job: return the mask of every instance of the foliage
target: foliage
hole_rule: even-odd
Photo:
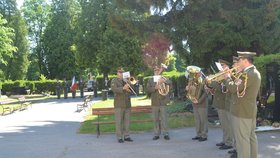
[[[79,10],[75,8],[79,6],[75,2],[75,0],[54,0],[52,4],[52,12],[51,19],[46,28],[43,38],[44,50],[46,61],[46,65],[48,72],[44,72],[44,75],[51,79],[57,78],[61,79],[66,78],[72,78],[72,76],[78,74],[78,66],[75,59],[75,54],[71,48],[72,44],[73,46],[75,33],[74,29],[76,12]]]
[[[16,47],[14,45],[13,47],[13,42],[12,40],[14,36],[14,33],[12,28],[5,26],[7,22],[4,18],[3,20],[3,15],[0,13],[0,47],[0,65],[3,66],[8,64],[6,59],[11,58],[13,54],[14,51],[16,51]],[[1,69],[0,71],[2,71]]]
[[[50,92],[54,93],[55,91],[56,80],[48,80],[36,81],[18,80],[15,81],[7,80],[2,83],[2,91],[5,92],[11,92],[15,89],[19,87],[25,87],[29,89],[30,89],[31,93],[35,93],[40,94],[43,92]]]
[[[29,53],[27,37],[27,30],[25,22],[19,11],[13,16],[11,21],[9,21],[9,25],[14,28],[15,32],[15,36],[13,40],[14,44],[17,48],[17,49],[18,50],[13,53],[13,57],[8,63],[5,75],[7,78],[5,79],[18,80],[26,79],[26,76],[29,64],[28,55]]]
[[[108,28],[104,33],[103,36],[101,44],[102,48],[97,55],[97,61],[99,70],[104,73],[115,73],[117,68],[121,66],[126,68],[127,71],[130,71],[131,74],[137,74],[141,71],[141,67],[142,63],[140,51],[140,42],[136,39],[138,38],[130,37],[125,33],[115,29]]]
[[[46,78],[42,73],[40,76],[40,79],[38,80],[43,81],[47,80],[47,76]]]
[[[145,42],[142,49],[142,57],[145,64],[148,68],[153,69],[155,66],[160,67],[161,63],[166,64],[167,59],[169,50],[170,50],[171,43],[163,34],[159,33],[153,33]]]
[[[265,86],[266,81],[266,77],[267,73],[266,72],[266,68],[267,64],[276,63],[279,65],[280,65],[280,53],[275,53],[277,54],[264,55],[258,56],[260,57],[255,57],[254,60],[254,65],[256,66],[260,73],[262,78],[262,86]]]
[[[15,0],[2,0],[1,2],[0,12],[7,21],[7,26],[13,29],[14,31],[14,35],[11,39],[13,44],[17,49],[13,51],[13,56],[5,56],[2,58],[6,61],[7,61],[6,65],[3,65],[2,70],[4,74],[5,79],[10,79],[14,80],[19,79],[24,79],[26,75],[28,65],[29,65],[27,57],[28,55],[28,43],[26,38],[27,32],[25,23],[23,19],[19,10],[17,9]]]
[[[31,46],[30,44],[31,53],[32,53],[29,59],[31,62],[28,72],[28,78],[36,80],[39,75],[47,71],[46,64],[44,60],[45,56],[43,49],[43,39],[42,41],[43,34],[49,20],[50,16],[50,7],[46,0],[25,0],[21,9],[23,13],[24,18],[27,24],[29,41],[33,44]]]

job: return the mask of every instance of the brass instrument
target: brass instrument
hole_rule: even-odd
[[[169,85],[168,85],[164,83],[167,79],[168,78],[166,78],[162,76],[161,75],[161,79],[162,79],[165,81],[161,83],[159,82],[156,83],[160,86],[159,87],[158,91],[160,95],[165,96],[169,93]]]
[[[216,81],[216,82],[220,82],[225,79],[225,75],[229,73],[230,73],[230,76],[229,77],[233,76],[233,72],[236,72],[238,68],[239,67],[234,67],[232,68],[227,70],[211,75],[207,76],[205,80],[205,81],[207,85],[211,84],[211,82]]]
[[[186,77],[190,78],[189,79],[188,86],[187,84],[188,90],[187,88],[187,93],[186,97],[191,100],[191,101],[195,103],[197,102],[199,98],[198,98],[202,89],[201,90],[201,85],[203,82],[202,78],[197,75],[202,70],[199,67],[195,66],[188,66],[186,72]]]
[[[133,94],[135,94],[137,97],[137,94],[131,86],[131,85],[135,85],[137,82],[137,81],[134,77],[130,77],[128,78],[124,78],[123,81],[128,84],[128,86],[131,92],[132,90]]]
[[[129,77],[128,80],[129,84],[134,85],[138,82],[137,81],[134,77]]]
[[[168,84],[165,83],[166,80],[167,82],[167,78],[166,78],[162,76],[161,76],[159,80],[158,78],[157,84],[159,87],[158,91],[160,95],[165,96],[169,93],[169,88],[170,88]],[[167,66],[165,64],[161,63],[161,66],[159,74],[161,74],[166,68],[167,70]],[[161,81],[163,82],[160,82]]]

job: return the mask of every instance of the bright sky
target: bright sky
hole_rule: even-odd
[[[23,1],[25,0],[16,0],[18,6],[16,7],[20,8],[23,4]]]

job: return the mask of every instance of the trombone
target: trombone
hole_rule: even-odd
[[[134,90],[130,85],[134,85],[138,82],[137,81],[134,77],[128,77],[130,78],[125,78],[123,79],[126,84],[128,84],[128,86],[131,92],[132,90],[133,94],[135,94],[137,97],[137,94]]]

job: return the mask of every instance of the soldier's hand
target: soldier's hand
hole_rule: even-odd
[[[123,86],[123,90],[130,91],[129,84],[127,83]]]
[[[193,99],[193,103],[197,104],[198,102],[198,100],[197,99]]]
[[[160,89],[160,88],[159,84],[156,84],[155,87],[156,91],[158,89]]]

